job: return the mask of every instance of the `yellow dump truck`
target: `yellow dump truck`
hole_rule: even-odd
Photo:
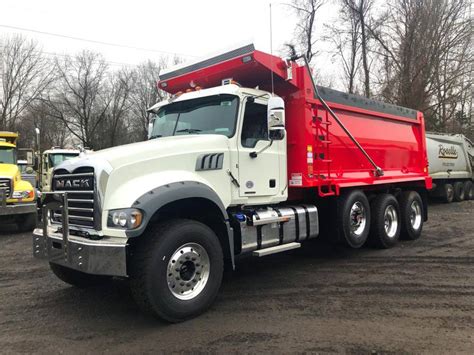
[[[36,227],[37,215],[36,194],[35,189],[29,182],[22,180],[20,171],[17,165],[16,152],[16,143],[18,139],[18,134],[11,132],[0,132],[0,225],[16,223],[20,231],[28,231],[32,230]]]

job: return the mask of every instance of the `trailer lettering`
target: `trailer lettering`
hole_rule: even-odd
[[[456,149],[454,146],[446,147],[441,144],[439,146],[439,153],[438,157],[441,158],[452,159],[456,159],[458,158],[458,154]]]

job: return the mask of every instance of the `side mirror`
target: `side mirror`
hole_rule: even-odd
[[[267,116],[268,130],[268,136],[270,140],[282,140],[285,136],[285,107],[283,98],[278,97],[271,97],[268,102]]]

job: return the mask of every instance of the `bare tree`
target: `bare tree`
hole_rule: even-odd
[[[129,130],[131,109],[132,105],[130,99],[131,90],[134,86],[134,71],[127,68],[123,68],[111,74],[110,73],[107,84],[104,88],[104,95],[108,96],[105,101],[109,103],[104,119],[99,123],[98,128],[94,133],[95,134],[94,141],[97,142],[94,149],[101,149],[123,144],[130,143],[131,139]]]
[[[37,43],[19,35],[0,40],[0,129],[14,130],[21,116],[28,108],[32,103],[53,80],[53,74],[52,66],[42,55]]]
[[[93,149],[98,146],[102,136],[108,132],[97,132],[99,126],[105,118],[111,102],[111,96],[107,94],[107,89],[105,82],[107,75],[108,66],[100,54],[88,51],[83,51],[73,57],[66,56],[61,60],[56,60],[56,68],[58,76],[57,84],[54,91],[49,95],[45,101],[49,106],[52,115],[63,122],[73,136],[77,138],[83,145]]]
[[[351,0],[341,0],[342,5],[339,11],[339,21],[335,24],[329,24],[325,26],[328,33],[324,39],[327,41],[332,42],[335,48],[333,56],[340,59],[342,65],[344,76],[344,81],[346,89],[349,93],[356,93],[356,83],[357,75],[359,71],[359,67],[361,60],[360,50],[361,46],[360,39],[360,32],[361,28],[359,16],[358,17],[351,7],[345,6],[345,3]]]
[[[36,141],[35,128],[39,128],[41,133],[40,145],[41,144],[40,150],[43,151],[52,147],[65,147],[68,143],[72,143],[69,139],[70,134],[63,122],[54,118],[50,113],[48,105],[43,101],[39,100],[35,100],[17,124],[16,129],[20,134],[21,139],[19,141],[20,147],[36,148]]]
[[[305,54],[310,63],[316,53],[314,49],[314,45],[316,40],[316,37],[314,33],[316,17],[317,12],[325,2],[325,0],[291,0],[293,1],[288,5],[293,9],[297,16],[298,21],[296,31],[297,43],[300,48]]]
[[[472,88],[472,69],[473,59],[471,46],[472,22],[469,16],[469,0],[397,0],[390,3],[384,16],[373,26],[365,26],[381,47],[379,53],[383,56],[386,79],[382,92],[386,98],[399,104],[424,111],[429,128],[438,127],[445,130],[448,122],[452,122],[458,109],[462,93],[467,88]]]
[[[166,64],[166,59],[163,58],[160,62],[157,63],[150,61],[141,64],[135,69],[134,76],[134,85],[130,93],[130,102],[132,114],[132,127],[134,134],[135,140],[143,140],[147,139],[148,127],[150,118],[147,109],[156,103],[162,100],[166,97],[166,93],[158,89],[157,82],[161,70]],[[175,63],[180,60],[178,59],[174,58]]]
[[[345,13],[351,27],[359,34],[353,38],[354,42],[359,37],[361,53],[361,58],[364,76],[363,75],[364,93],[366,97],[371,97],[370,80],[370,72],[368,55],[369,51],[369,39],[366,28],[368,24],[368,20],[373,3],[373,0],[341,0],[342,8]],[[356,44],[352,45],[356,47]]]

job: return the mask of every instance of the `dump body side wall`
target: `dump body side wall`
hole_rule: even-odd
[[[427,159],[423,116],[419,112],[413,117],[399,116],[331,102],[327,102],[343,123],[379,167],[383,169],[384,175],[380,177],[374,176],[374,168],[354,143],[322,105],[320,101],[314,98],[314,94],[303,67],[299,67],[297,73],[299,79],[297,83],[301,88],[298,94],[285,96],[287,115],[286,119],[288,135],[288,174],[290,181],[290,187],[314,187],[320,184],[327,184],[329,180],[340,188],[378,184],[413,182],[431,188],[431,182],[427,173]]]

